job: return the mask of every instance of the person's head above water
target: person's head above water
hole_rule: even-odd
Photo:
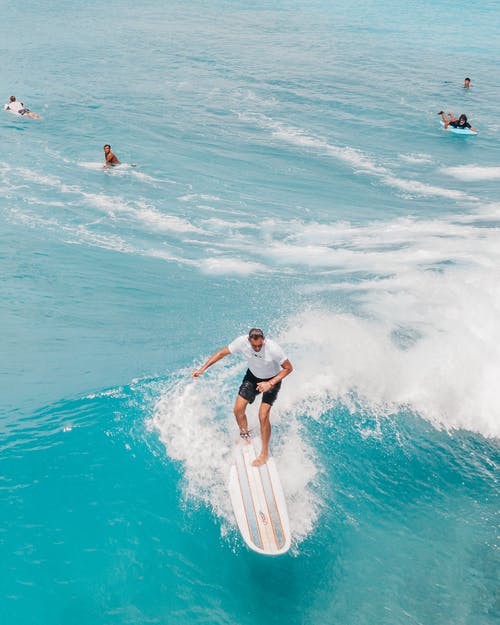
[[[104,150],[107,151],[105,150],[109,151],[111,148],[111,146],[109,144],[105,144],[103,147]]]
[[[469,88],[470,86],[470,78],[468,77],[467,76],[464,80],[464,88]]]
[[[12,95],[11,97],[10,95],[10,102],[14,102],[16,101],[16,97]]]
[[[458,120],[459,124],[462,125],[466,124],[467,122],[467,116],[465,114],[461,114]]]

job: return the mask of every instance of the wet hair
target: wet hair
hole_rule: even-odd
[[[105,144],[103,147],[103,149],[107,147],[109,147],[111,150],[111,146],[109,144]]]
[[[251,328],[248,334],[250,338],[250,336],[255,335],[262,336],[262,338],[264,338],[264,334],[262,330],[259,328]]]
[[[12,102],[16,101],[16,97],[12,95],[11,97],[10,95],[10,101]]]
[[[461,114],[459,118],[459,121],[463,120],[465,124],[467,121],[467,116],[465,114]]]
[[[470,82],[471,79],[468,77],[467,76],[464,80],[465,81],[463,82],[468,81]]]

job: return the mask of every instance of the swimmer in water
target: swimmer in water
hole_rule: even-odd
[[[109,144],[105,144],[103,150],[104,148],[105,158],[105,163],[104,167],[106,168],[120,164],[119,160],[116,156],[111,150],[111,146]]]

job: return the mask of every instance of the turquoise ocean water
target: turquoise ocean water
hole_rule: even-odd
[[[45,2],[0,2],[1,104],[12,94],[44,117],[39,121],[0,112],[0,324],[0,623],[7,625],[231,624],[342,625],[491,625],[499,618],[498,477],[500,423],[500,229],[499,2],[438,0],[335,2],[323,0],[241,1]],[[294,543],[288,555],[269,559],[247,551],[235,527],[226,489],[233,437],[232,404],[244,367],[237,358],[225,359],[196,382],[189,375],[205,358],[254,324],[282,343],[295,368],[273,409],[273,450],[287,496]],[[441,109],[467,114],[480,135],[458,138],[441,130],[436,113]],[[109,172],[102,169],[104,143],[109,143],[124,165]],[[464,76],[471,76],[472,89],[462,89]]]

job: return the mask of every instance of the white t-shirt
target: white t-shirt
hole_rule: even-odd
[[[24,107],[22,103],[18,101],[13,101],[15,102],[10,102],[6,104],[4,108],[10,110],[15,113],[16,113],[20,112],[18,111],[24,108]]]
[[[266,379],[271,378],[281,371],[281,365],[287,358],[282,348],[274,341],[266,338],[260,351],[256,352],[252,347],[247,335],[243,335],[238,337],[229,344],[228,348],[231,353],[240,352],[244,355],[247,360],[249,369],[257,378]]]

